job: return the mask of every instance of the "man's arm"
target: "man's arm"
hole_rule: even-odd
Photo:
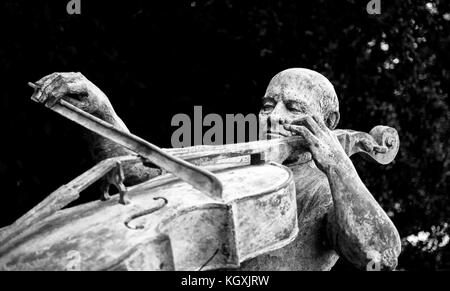
[[[111,124],[122,131],[129,132],[125,124],[116,113],[107,96],[96,86],[80,73],[53,73],[41,79],[35,83],[41,87],[42,93],[39,102],[44,103],[50,107],[62,98],[73,105]],[[90,131],[86,131],[85,136],[89,145],[89,149],[95,162],[99,162],[105,159],[118,156],[133,155],[131,151],[117,144]],[[125,183],[131,185],[139,183],[157,176],[161,173],[160,169],[144,167],[142,164],[124,165]]]
[[[319,117],[307,117],[295,122],[302,125],[286,125],[285,127],[295,134],[303,136],[317,166],[327,175],[333,199],[333,209],[328,217],[327,226],[327,235],[330,242],[339,254],[344,257],[355,266],[361,269],[369,267],[378,266],[382,269],[394,269],[397,264],[397,259],[401,250],[401,242],[398,232],[390,219],[370,193],[361,180],[349,157],[345,153],[337,138]]]

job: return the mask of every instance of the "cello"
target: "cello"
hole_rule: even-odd
[[[300,151],[301,137],[292,137],[220,146],[199,146],[177,149],[162,149],[132,134],[123,132],[61,99],[51,109],[92,131],[112,140],[136,153],[136,155],[112,158],[103,161],[67,184],[62,186],[11,225],[0,230],[0,270],[210,270],[239,268],[241,262],[287,245],[296,238],[298,231],[295,187],[291,170],[281,164],[292,152]],[[377,126],[369,134],[347,130],[334,130],[347,155],[361,154],[366,158],[384,164],[391,162],[400,148],[396,129],[384,126]],[[96,201],[69,208],[63,208],[78,198],[81,191],[103,176],[115,180],[121,194],[107,201]],[[122,166],[126,163],[149,163],[155,164],[164,170],[166,174],[129,188],[124,188]],[[31,99],[38,101],[36,93]],[[127,204],[127,196],[132,202]]]

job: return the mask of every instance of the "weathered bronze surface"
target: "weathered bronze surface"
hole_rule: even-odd
[[[79,73],[55,73],[37,81],[37,92],[33,98],[58,112],[59,106],[69,103],[86,112],[107,122],[116,134],[116,138],[87,133],[94,158],[102,162],[88,172],[51,194],[48,198],[9,227],[1,229],[0,269],[70,269],[76,266],[80,269],[190,269],[237,268],[251,270],[329,270],[340,255],[360,269],[394,269],[401,249],[399,234],[389,218],[372,196],[359,177],[349,157],[357,153],[381,164],[391,163],[399,148],[399,138],[394,128],[377,125],[369,134],[348,130],[335,129],[340,118],[337,97],[333,87],[326,78],[314,71],[296,68],[283,71],[272,79],[263,98],[263,106],[259,116],[264,136],[271,140],[243,144],[162,150],[160,154],[179,158],[201,166],[204,174],[210,175],[207,169],[223,171],[213,174],[224,186],[223,195],[204,195],[208,188],[197,187],[199,191],[169,174],[161,175],[161,169],[145,167],[147,159],[183,179],[183,170],[164,167],[162,161],[148,156],[138,144],[123,143],[129,132],[103,92]],[[108,201],[99,201],[64,210],[58,210],[76,197],[90,183],[106,175],[106,187],[112,183],[121,190],[123,199],[126,189],[134,202],[128,205],[117,205],[114,198]],[[196,187],[196,181],[185,175],[183,180]],[[286,167],[270,165],[270,161],[282,162]],[[135,186],[127,188],[122,187],[124,181]],[[66,98],[69,93],[79,98]],[[195,173],[196,166],[188,166]],[[142,156],[133,156],[133,151]]]

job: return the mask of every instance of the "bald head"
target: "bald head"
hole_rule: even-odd
[[[279,73],[273,77],[269,84],[266,92],[266,96],[273,96],[280,95],[295,97],[302,100],[308,100],[313,109],[325,116],[329,114],[329,112],[339,112],[339,105],[337,96],[333,86],[329,80],[318,72],[303,68],[290,68]]]
[[[292,133],[283,128],[283,124],[290,124],[295,121],[307,116],[316,116],[320,118],[324,121],[328,128],[333,129],[336,127],[339,120],[339,107],[337,95],[332,84],[322,75],[312,70],[301,68],[291,68],[283,71],[274,76],[270,82],[263,98],[263,105],[259,115],[260,133],[262,138],[276,138],[282,136],[290,136]]]

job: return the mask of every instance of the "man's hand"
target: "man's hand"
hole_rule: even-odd
[[[351,161],[345,153],[337,138],[321,119],[314,116],[306,116],[283,126],[295,135],[302,136],[318,167],[327,175],[333,199],[333,209],[327,219],[327,236],[329,241],[338,252],[354,265],[363,270],[367,269],[370,264],[376,264],[382,269],[394,269],[397,264],[397,259],[401,250],[401,242],[398,232],[390,219],[367,189],[359,177]]]
[[[44,77],[31,86],[36,87],[32,99],[38,102],[43,103],[48,107],[53,107],[61,98],[82,110],[99,118],[111,124],[118,129],[125,132],[130,132],[121,119],[115,112],[107,96],[96,86],[80,73],[54,73]],[[109,158],[120,156],[132,155],[134,153],[116,143],[93,132],[86,131],[85,138],[87,139],[92,156],[96,162]],[[112,182],[123,194],[124,190],[122,180],[125,179],[125,184],[132,185],[145,181],[161,174],[160,169],[145,167],[140,164],[125,164],[121,170],[123,170],[123,176],[121,172],[119,178]],[[112,180],[103,183],[102,189],[106,191]]]
[[[341,145],[337,137],[325,124],[323,120],[316,116],[307,116],[293,120],[291,123],[283,125],[285,129],[291,131],[293,135],[298,135],[303,137],[306,145],[311,153],[316,164],[323,172],[327,173],[330,168],[349,161],[349,159]]]
[[[94,114],[102,118],[108,116],[112,115],[114,111],[106,95],[97,87],[80,73],[54,73],[44,77],[35,83],[39,90],[37,90],[32,98],[41,103],[45,103],[46,107],[51,107],[61,99],[66,101],[88,113]]]

